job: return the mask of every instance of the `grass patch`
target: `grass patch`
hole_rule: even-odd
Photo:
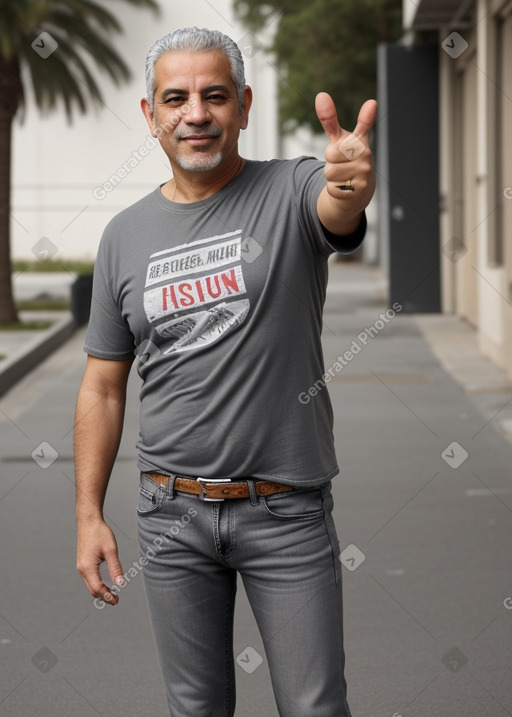
[[[16,302],[17,311],[62,311],[70,309],[70,303],[69,299],[63,298],[57,298],[55,299],[46,299],[20,300]]]
[[[37,330],[41,330],[49,328],[55,322],[51,321],[46,321],[30,320],[32,321],[4,322],[0,322],[0,331],[14,331]]]
[[[88,262],[72,260],[54,260],[50,259],[45,261],[36,260],[32,261],[26,260],[21,260],[13,261],[12,266],[13,273],[22,272],[67,272],[81,274],[92,274],[95,262]]]

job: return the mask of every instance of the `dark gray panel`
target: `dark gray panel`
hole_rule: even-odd
[[[379,210],[383,253],[390,283],[390,303],[399,302],[406,312],[440,312],[439,203],[439,146],[438,49],[434,45],[412,46],[384,45],[379,47],[379,109],[377,170],[382,192]]]

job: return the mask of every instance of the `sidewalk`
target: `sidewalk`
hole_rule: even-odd
[[[453,317],[392,315],[382,301],[385,285],[373,269],[334,263],[324,318],[325,363],[335,416],[335,436],[341,473],[332,481],[344,579],[347,670],[352,717],[505,717],[512,714],[511,668],[512,608],[511,556],[512,498],[512,447],[507,440],[511,383],[474,351],[470,332]],[[135,572],[115,608],[96,609],[75,570],[74,488],[72,458],[73,408],[85,361],[82,328],[59,349],[0,399],[0,434],[2,482],[0,488],[0,539],[4,545],[2,585],[0,589],[0,717],[36,714],[40,717],[137,717],[150,711],[153,717],[169,717],[149,625],[141,576]],[[131,373],[125,428],[105,507],[107,519],[115,532],[125,572],[138,557],[134,510],[138,478],[134,460],[138,428],[138,375]],[[263,648],[240,581],[235,633],[235,657],[252,647],[264,660],[252,673],[236,665],[239,717],[277,717]]]
[[[504,437],[512,443],[512,380],[504,369],[499,367],[481,353],[476,333],[467,323],[455,316],[438,314],[418,314],[412,317],[431,350],[444,368],[450,375],[464,390],[483,414]],[[369,303],[381,302],[385,305],[386,283],[379,270],[359,265],[346,265],[335,263],[330,266],[330,279],[326,309],[337,304],[339,299],[350,302],[348,306],[359,312]]]
[[[512,443],[512,381],[505,370],[499,367],[483,355],[479,349],[476,333],[468,324],[453,316],[426,315],[417,317],[417,322],[430,347],[442,365],[461,386],[486,417],[503,436]]]
[[[67,340],[75,330],[75,323],[70,311],[34,311],[19,311],[19,317],[23,322],[40,321],[48,321],[52,324],[46,329],[22,329],[8,330],[0,328],[0,397],[18,381]],[[66,272],[20,272],[12,276],[13,290],[15,301],[32,301],[40,299],[71,299],[71,286],[77,275]]]
[[[10,389],[23,377],[37,366],[68,339],[69,339],[76,329],[74,319],[69,311],[20,311],[19,315],[22,321],[27,322],[35,321],[50,322],[49,327],[42,329],[20,329],[10,330],[0,329],[0,396]]]

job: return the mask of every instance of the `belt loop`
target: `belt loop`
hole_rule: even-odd
[[[249,496],[251,505],[255,506],[259,504],[259,497],[256,492],[255,481],[252,479],[245,479],[248,486]]]
[[[168,499],[172,500],[175,498],[175,494],[174,485],[176,479],[176,475],[172,474],[171,474],[168,479],[168,484],[167,491]]]

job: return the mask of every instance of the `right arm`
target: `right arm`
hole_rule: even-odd
[[[104,559],[112,578],[118,585],[123,573],[119,560],[116,539],[103,517],[103,505],[108,484],[121,439],[124,418],[127,380],[133,359],[118,361],[97,358],[89,355],[78,396],[75,415],[74,444],[76,486],[76,514],[78,534],[77,547],[77,567],[91,595],[114,605],[120,599],[102,582],[98,567]]]

